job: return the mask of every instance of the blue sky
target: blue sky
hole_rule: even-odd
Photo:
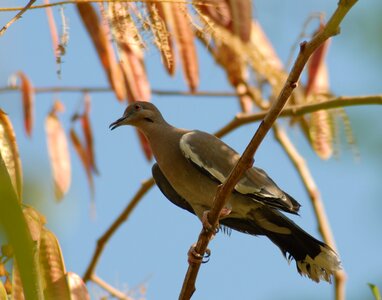
[[[44,119],[55,99],[60,99],[68,109],[60,118],[68,129],[71,115],[81,103],[82,96],[76,93],[44,94],[36,96],[36,121],[32,139],[27,138],[22,127],[21,97],[18,93],[0,94],[0,107],[8,113],[14,125],[22,159],[26,184],[29,192],[24,200],[35,205],[47,216],[48,226],[59,238],[68,270],[82,275],[94,250],[96,241],[126,205],[140,186],[141,181],[151,176],[151,164],[143,158],[133,129],[125,127],[111,133],[107,126],[122,114],[125,105],[117,102],[112,93],[92,94],[91,119],[95,136],[96,156],[100,174],[95,180],[96,192],[95,200],[96,218],[90,216],[90,196],[85,174],[75,153],[71,150],[73,169],[72,187],[62,203],[55,203],[44,132]],[[290,136],[306,159],[322,195],[345,270],[348,274],[347,291],[349,299],[371,299],[367,281],[382,286],[381,227],[379,212],[382,207],[380,200],[382,131],[381,108],[377,106],[347,108],[361,157],[357,162],[342,137],[339,157],[324,162],[315,156],[298,129],[286,127]],[[173,206],[155,187],[142,200],[127,223],[123,225],[108,244],[96,270],[100,277],[120,289],[134,288],[144,283],[147,288],[147,299],[177,299],[188,264],[186,254],[190,245],[196,241],[201,226],[197,218]],[[277,247],[264,237],[258,238],[234,232],[230,237],[220,234],[211,242],[212,257],[209,263],[202,266],[197,282],[197,291],[192,299],[308,299],[331,299],[333,287],[326,283],[317,284],[299,275],[296,271],[294,262],[289,266]],[[9,75],[21,69],[28,75],[35,86],[106,86],[107,82],[94,49],[72,5],[66,5],[65,11],[68,18],[70,39],[62,69],[62,79],[57,78],[49,31],[44,10],[29,11],[0,38],[0,86],[5,86]],[[342,34],[332,40],[328,56],[331,88],[335,95],[364,95],[381,93],[382,62],[380,55],[382,48],[380,29],[382,25],[378,17],[382,5],[379,0],[359,1],[342,24]],[[315,12],[324,12],[329,17],[336,7],[336,1],[279,1],[255,1],[253,13],[259,20],[281,58],[285,62],[307,16]],[[205,98],[153,96],[152,100],[161,110],[166,119],[175,126],[214,132],[228,122],[240,110],[235,98]],[[317,226],[309,200],[296,172],[270,133],[256,155],[256,161],[278,184],[302,204],[301,216],[293,219],[314,236],[319,237]],[[186,90],[180,69],[172,79],[165,74],[158,52],[148,40],[150,46],[145,54],[147,71],[152,87],[157,89]],[[222,71],[202,48],[198,47],[201,83],[200,90],[231,90]],[[223,139],[241,153],[259,124],[250,124],[230,134]],[[95,300],[105,293],[90,283],[89,288]],[[23,5],[25,1],[2,0],[1,6]],[[5,24],[14,13],[0,13],[0,25]]]

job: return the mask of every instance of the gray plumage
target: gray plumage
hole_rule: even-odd
[[[201,219],[205,211],[211,209],[213,198],[219,184],[223,182],[239,158],[239,154],[219,139],[208,133],[175,128],[166,122],[159,111],[153,104],[145,102],[136,102],[129,105],[120,119],[110,125],[111,129],[124,125],[131,125],[137,127],[147,138],[150,144],[157,163],[153,168],[153,176],[162,193],[174,204],[196,215]],[[335,271],[340,269],[340,262],[334,251],[328,246],[312,237],[279,211],[297,214],[300,206],[298,202],[278,187],[272,179],[262,170],[258,168],[248,169],[235,187],[234,192],[228,197],[227,207],[231,209],[231,213],[220,220],[221,224],[238,231],[254,235],[265,235],[280,248],[284,255],[295,259],[298,272],[317,282],[321,279],[329,281],[331,276]]]

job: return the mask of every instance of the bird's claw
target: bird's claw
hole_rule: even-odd
[[[216,233],[217,233],[219,226],[218,226],[214,228],[210,223],[208,219],[208,216],[209,210],[207,210],[203,212],[202,221],[203,226],[204,230],[208,232],[213,231]]]
[[[210,259],[211,254],[211,250],[207,248],[204,254],[203,255],[197,252],[196,249],[196,244],[193,244],[190,248],[188,252],[188,262],[191,263],[207,263]]]
[[[218,233],[219,231],[219,222],[215,228],[211,225],[208,219],[208,216],[209,210],[203,211],[202,222],[204,228],[207,232],[212,231],[214,232],[214,235]],[[231,209],[226,207],[224,207],[221,211],[219,217],[220,218],[227,216],[231,213]]]

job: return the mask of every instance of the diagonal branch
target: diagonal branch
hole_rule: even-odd
[[[19,9],[21,10],[5,25],[4,25],[0,31],[0,36],[2,36],[9,27],[16,21],[21,18],[21,17],[32,5],[36,0],[30,0],[25,7]]]
[[[338,3],[338,7],[328,22],[323,31],[319,33],[309,42],[303,42],[300,46],[300,52],[277,99],[261,123],[258,129],[236,165],[224,183],[220,185],[214,198],[212,208],[208,215],[209,222],[213,227],[217,226],[220,213],[226,202],[229,195],[240,178],[247,168],[251,166],[253,162],[253,156],[267,133],[273,125],[297,84],[304,67],[312,53],[326,40],[330,37],[336,35],[339,31],[339,25],[347,13],[356,2],[356,0],[343,0]],[[179,299],[190,299],[195,290],[195,284],[197,275],[200,267],[200,263],[190,262],[183,284]],[[198,254],[204,255],[213,232],[202,229],[197,242],[195,249]]]
[[[339,254],[336,248],[335,240],[326,214],[323,202],[318,189],[307,165],[305,161],[291,142],[285,131],[276,124],[273,127],[275,137],[282,147],[294,165],[300,176],[306,190],[311,200],[318,224],[318,228],[321,235],[326,243]],[[345,289],[346,275],[344,271],[340,270],[335,273],[335,299],[340,300],[345,300]]]
[[[111,237],[124,221],[126,221],[129,216],[141,199],[146,193],[150,189],[154,186],[154,178],[149,178],[143,182],[140,188],[127,206],[124,210],[101,237],[97,240],[97,245],[90,263],[83,277],[84,282],[90,281],[92,277],[97,264],[105,246]]]

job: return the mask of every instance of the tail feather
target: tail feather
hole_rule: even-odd
[[[341,263],[336,253],[327,245],[311,236],[292,221],[278,211],[271,209],[263,208],[263,209],[251,211],[250,215],[252,216],[250,223],[252,223],[255,232],[262,231],[262,234],[266,236],[279,247],[285,257],[289,260],[293,258],[296,262],[297,269],[300,274],[318,282],[322,280],[329,282],[331,281],[331,276],[337,271],[341,269]]]

